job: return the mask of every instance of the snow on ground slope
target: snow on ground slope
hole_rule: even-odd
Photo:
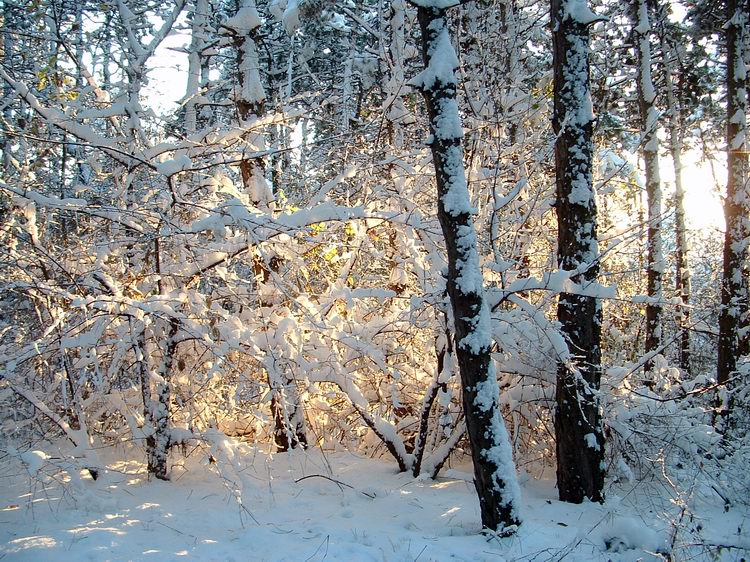
[[[501,540],[479,535],[479,511],[474,489],[466,472],[451,470],[434,482],[396,473],[393,464],[344,453],[325,455],[314,452],[270,456],[251,447],[237,444],[225,447],[217,465],[203,466],[195,458],[174,469],[172,482],[146,481],[138,463],[109,462],[109,470],[94,482],[88,475],[70,483],[50,466],[23,465],[20,460],[7,458],[0,467],[0,556],[1,560],[58,561],[108,560],[293,561],[492,561],[611,560],[615,561],[658,560],[671,541],[672,529],[667,517],[660,513],[652,493],[637,490],[626,491],[621,501],[612,491],[606,504],[569,505],[558,502],[552,482],[528,480],[523,489],[524,523],[516,537]],[[714,530],[709,542],[750,547],[743,531],[750,528],[745,515],[706,506],[702,517],[684,518],[680,526],[700,526],[705,536],[711,526]],[[739,561],[748,551],[723,549],[718,559]],[[703,546],[689,552],[701,559],[710,552]]]

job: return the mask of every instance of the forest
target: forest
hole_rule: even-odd
[[[0,2],[0,424],[0,558],[11,560],[551,560],[750,560],[750,190],[747,134],[750,2],[737,0],[89,0],[4,0]]]

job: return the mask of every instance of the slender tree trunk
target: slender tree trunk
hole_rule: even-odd
[[[748,0],[728,0],[726,33],[727,51],[727,153],[728,171],[727,190],[724,206],[726,222],[723,261],[723,275],[721,295],[722,305],[719,322],[719,339],[717,379],[720,384],[726,384],[736,370],[738,356],[744,347],[743,342],[746,337],[740,337],[740,330],[746,326],[748,278],[748,237],[750,233],[750,194],[748,190],[747,118],[748,101],[747,96],[747,76],[745,66],[745,54],[748,37]]]
[[[264,116],[266,96],[261,80],[259,69],[259,60],[256,42],[257,30],[261,23],[254,0],[243,0],[240,8],[235,16],[223,23],[233,36],[237,59],[239,93],[236,104],[240,120],[246,121]],[[273,199],[273,195],[265,177],[265,163],[262,157],[244,157],[239,164],[243,184],[253,204],[263,210],[267,210]],[[265,150],[265,140],[262,133],[247,133],[243,138],[257,150]]]
[[[385,85],[386,93],[392,101],[386,116],[389,130],[390,142],[393,147],[399,150],[404,148],[404,136],[402,122],[407,113],[403,98],[406,93],[404,63],[404,51],[406,46],[405,25],[406,2],[402,0],[392,0],[390,4],[389,33],[390,37],[389,52],[391,56],[391,66],[388,80]]]
[[[657,352],[662,347],[663,331],[663,279],[664,263],[661,231],[662,199],[658,153],[659,149],[658,132],[658,112],[655,104],[656,92],[651,73],[651,55],[649,7],[646,0],[635,0],[634,9],[634,35],[636,42],[637,66],[637,82],[642,150],[645,169],[648,210],[647,249],[647,294],[649,298],[646,308],[646,327],[645,350],[647,354]],[[648,360],[645,364],[648,385],[654,384],[649,374],[653,367],[653,360]]]
[[[678,310],[678,327],[680,331],[679,344],[679,366],[686,373],[691,372],[690,339],[690,311],[689,306],[691,290],[691,281],[686,234],[686,220],[684,199],[685,195],[682,179],[682,154],[683,124],[679,97],[676,92],[672,75],[674,71],[673,62],[675,53],[667,36],[666,23],[667,14],[663,7],[659,13],[662,57],[669,119],[669,129],[670,153],[672,157],[675,177],[675,236],[676,240],[675,257],[675,289],[683,305]]]
[[[168,479],[168,455],[172,444],[170,423],[171,419],[170,407],[171,401],[171,381],[175,354],[177,350],[177,335],[180,324],[176,318],[170,319],[166,342],[160,367],[155,378],[155,400],[151,400],[151,420],[154,428],[152,444],[149,448],[149,471],[158,478],[164,480]]]
[[[131,321],[130,326],[133,340],[132,344],[135,360],[137,366],[144,410],[144,424],[147,465],[147,474],[158,479],[167,480],[167,454],[169,443],[164,441],[169,437],[164,433],[160,431],[160,422],[164,422],[165,416],[160,416],[161,409],[154,399],[154,394],[151,389],[151,381],[152,377],[149,358],[146,346],[146,337],[145,328],[142,324]],[[162,392],[157,392],[157,399],[164,399]],[[137,327],[138,333],[133,333]]]
[[[192,35],[188,58],[188,74],[186,90],[185,117],[184,126],[186,135],[194,134],[198,127],[198,97],[200,93],[202,84],[203,58],[203,52],[205,45],[206,20],[209,10],[207,0],[194,0],[192,12]]]
[[[474,482],[479,498],[483,526],[504,535],[512,534],[520,521],[517,506],[520,494],[517,483],[509,438],[499,410],[499,394],[494,367],[490,354],[492,342],[489,312],[484,301],[483,285],[471,208],[463,164],[462,131],[456,99],[457,82],[455,72],[458,62],[448,31],[445,8],[419,6],[418,16],[422,37],[422,51],[425,69],[414,81],[422,90],[427,106],[438,195],[438,216],[447,246],[448,264],[447,286],[454,317],[457,361],[462,382],[464,408],[474,467]]]
[[[412,469],[413,476],[418,478],[422,469],[422,463],[427,445],[430,414],[439,393],[447,391],[447,383],[451,376],[450,367],[454,351],[450,332],[448,328],[448,312],[444,312],[445,319],[444,332],[434,339],[437,360],[435,377],[425,393],[419,418],[419,428],[414,447],[414,463]]]
[[[555,149],[558,231],[558,259],[560,269],[576,272],[571,279],[582,285],[596,281],[598,275],[597,208],[592,183],[592,129],[593,117],[590,93],[589,60],[589,26],[595,17],[588,10],[572,9],[577,0],[551,0],[551,18],[553,27],[554,101],[553,125],[557,136]],[[563,293],[559,299],[558,316],[571,353],[575,360],[574,364],[559,363],[557,377],[555,427],[557,455],[557,481],[560,500],[579,503],[585,498],[601,502],[604,476],[603,465],[604,439],[600,410],[599,392],[601,373],[601,304],[595,298]]]
[[[112,12],[108,11],[105,17],[104,29],[105,37],[102,48],[102,89],[110,93],[112,85],[110,69],[109,66],[111,61],[112,55]]]
[[[75,4],[76,32],[76,43],[75,47],[76,65],[76,88],[78,92],[82,91],[86,84],[83,70],[84,46],[84,31],[83,2]],[[73,187],[77,185],[87,185],[91,177],[91,168],[87,161],[85,147],[80,145],[70,145],[71,153],[75,159],[77,169]]]
[[[6,2],[3,7],[3,26],[6,31],[3,35],[3,63],[6,69],[13,68],[13,51],[14,47],[13,34],[9,32],[11,23],[13,16],[10,3]],[[3,129],[13,127],[13,115],[12,106],[10,102],[13,91],[12,85],[5,82],[2,87],[3,98],[4,102],[3,115]],[[13,142],[6,133],[2,137],[3,168],[4,176],[7,179],[12,166],[12,148]]]

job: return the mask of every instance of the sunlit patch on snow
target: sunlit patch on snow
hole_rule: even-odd
[[[144,462],[137,460],[120,460],[114,462],[108,466],[108,470],[122,474],[137,475],[141,479],[146,467]]]
[[[106,527],[94,526],[103,522],[99,521],[92,521],[89,525],[76,527],[68,530],[69,533],[73,534],[77,534],[95,532],[109,532],[115,535],[120,536],[124,536],[126,533],[120,529],[115,527]]]
[[[449,509],[441,515],[441,517],[445,517],[453,515],[461,510],[461,508],[456,506]]]
[[[157,508],[161,506],[157,503],[153,503],[147,502],[137,507],[137,509],[141,509],[143,510],[151,508]]]
[[[14,546],[6,551],[11,553],[15,552],[20,552],[27,549],[48,548],[53,548],[58,545],[57,541],[53,538],[46,536],[33,536],[29,537],[25,537],[13,540],[8,543]]]
[[[448,481],[436,482],[430,485],[430,488],[439,489],[446,489],[455,486],[463,482],[460,480],[450,480]]]

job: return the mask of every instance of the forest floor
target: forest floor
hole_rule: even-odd
[[[523,524],[515,536],[507,539],[481,535],[478,504],[467,465],[447,470],[434,482],[396,473],[394,464],[345,453],[308,452],[270,456],[249,445],[224,443],[218,462],[207,465],[195,454],[173,467],[171,482],[145,480],[142,464],[108,459],[108,470],[95,481],[87,475],[72,481],[48,462],[42,466],[29,466],[7,455],[0,465],[0,560],[56,561],[111,560],[289,561],[300,562],[345,561],[535,561],[626,561],[667,559],[657,553],[672,550],[672,560],[750,560],[750,513],[737,507],[725,510],[720,503],[675,494],[657,481],[608,488],[605,504],[568,505],[557,501],[554,480],[523,478]]]

